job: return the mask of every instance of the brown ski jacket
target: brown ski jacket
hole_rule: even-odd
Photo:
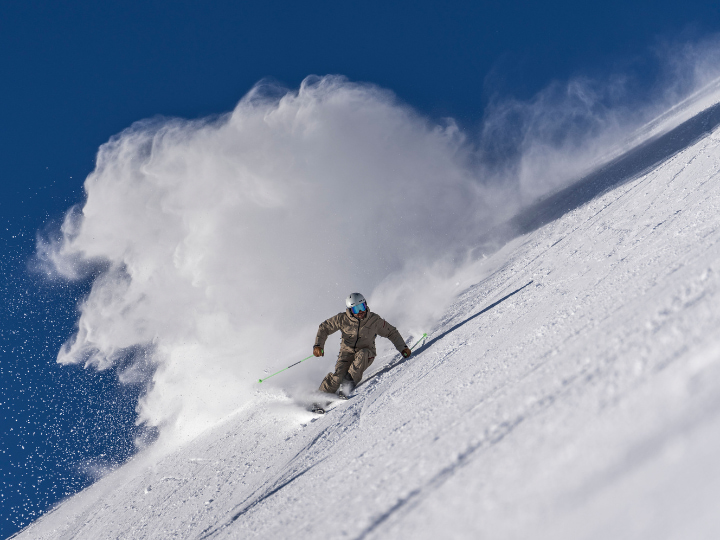
[[[349,308],[345,312],[337,314],[320,324],[317,334],[315,346],[323,348],[328,336],[340,330],[341,334],[341,353],[352,353],[365,348],[370,349],[372,356],[376,356],[375,337],[379,335],[389,339],[399,352],[407,347],[398,330],[375,313],[370,312],[361,320],[353,316]]]

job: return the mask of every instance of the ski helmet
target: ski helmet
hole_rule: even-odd
[[[352,293],[347,297],[346,302],[346,307],[352,311],[355,312],[354,308],[358,309],[364,304],[364,309],[360,309],[358,310],[363,311],[367,310],[367,304],[365,299],[363,295],[359,293]]]

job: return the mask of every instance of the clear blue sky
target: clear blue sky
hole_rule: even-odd
[[[156,115],[191,117],[227,112],[256,81],[268,76],[294,88],[309,74],[341,73],[353,80],[369,81],[393,90],[402,100],[432,117],[453,116],[470,132],[479,126],[491,95],[528,98],[553,81],[584,75],[601,78],[610,73],[631,73],[641,89],[652,87],[657,66],[652,51],[664,44],[699,40],[720,31],[720,11],[716,2],[688,1],[519,2],[505,1],[442,2],[248,1],[146,1],[110,2],[6,0],[0,4],[0,181],[2,305],[0,361],[2,421],[2,538],[10,534],[61,497],[87,484],[84,462],[119,462],[132,452],[133,410],[138,388],[118,388],[113,372],[101,374],[55,365],[56,350],[72,334],[76,302],[88,284],[48,284],[26,270],[37,231],[58,222],[69,205],[82,202],[82,180],[92,169],[97,146],[136,120]]]

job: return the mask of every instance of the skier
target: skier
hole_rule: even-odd
[[[376,335],[388,338],[404,358],[409,358],[412,353],[397,330],[378,315],[369,311],[365,298],[359,293],[352,293],[346,300],[347,309],[323,322],[319,327],[313,351],[315,357],[324,356],[324,346],[328,336],[339,330],[341,331],[341,346],[334,373],[328,373],[319,388],[320,392],[333,393],[337,392],[343,382],[347,383],[350,387],[348,394],[359,384],[365,371],[372,363],[376,355],[375,342]]]

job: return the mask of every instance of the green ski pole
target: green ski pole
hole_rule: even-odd
[[[422,341],[427,337],[427,333],[424,333],[421,337],[410,349],[411,351]]]
[[[291,368],[313,357],[315,355],[311,355],[279,371],[268,376],[263,379],[259,379],[258,382],[261,383],[270,378]],[[425,332],[418,341],[411,347],[411,352],[421,342],[428,336]]]
[[[307,357],[271,375],[263,379],[259,379],[259,383],[261,383],[266,380],[276,375],[309,359],[313,357],[315,355],[311,355]]]

